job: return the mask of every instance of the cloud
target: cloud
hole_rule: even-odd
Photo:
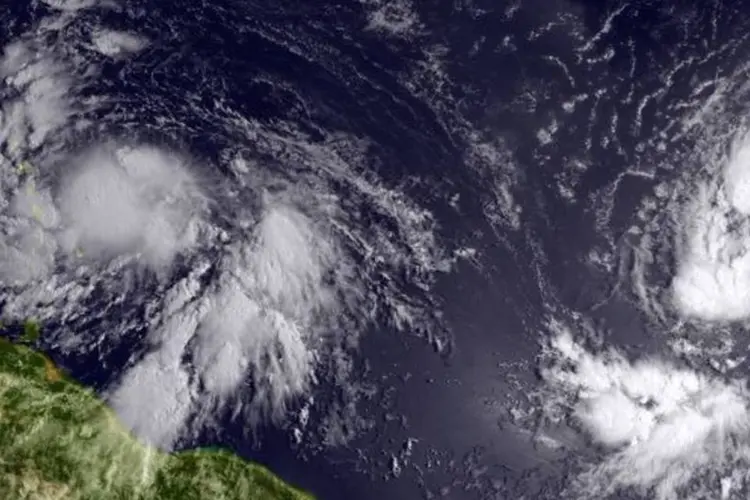
[[[744,215],[750,215],[750,135],[739,137],[732,146],[730,156],[724,171],[724,177],[725,187],[731,206],[736,210]]]
[[[57,249],[56,241],[39,226],[29,221],[16,221],[9,227],[5,227],[3,235],[0,239],[0,279],[5,285],[21,286],[48,276],[54,266],[54,256]]]
[[[164,449],[172,449],[177,440],[192,409],[194,401],[190,390],[188,372],[173,360],[165,360],[158,353],[149,355],[130,371],[108,400],[121,420],[133,433],[146,442]]]
[[[157,268],[170,264],[175,255],[195,246],[203,199],[199,190],[188,172],[177,158],[153,148],[140,147],[136,148],[120,148],[115,151],[100,150],[85,156],[81,165],[65,178],[58,199],[64,230],[61,237],[62,245],[71,253],[80,248],[86,255],[107,256],[131,252],[139,254],[147,265]]]
[[[682,243],[677,249],[680,259],[672,285],[673,302],[684,315],[712,321],[736,321],[750,316],[750,254],[748,244],[750,240],[750,221],[746,218],[750,211],[750,150],[747,137],[740,137],[733,145],[723,173],[722,184],[700,184],[693,200],[687,207],[683,216],[682,234],[677,241]]]
[[[32,177],[30,177],[18,188],[11,201],[11,209],[13,214],[17,216],[35,220],[40,226],[46,229],[52,229],[58,226],[59,222],[59,212],[53,202],[50,192],[46,189],[38,190]]]
[[[18,184],[8,206],[8,217],[0,218],[0,226],[3,236],[0,240],[0,280],[8,285],[21,286],[46,277],[52,269],[58,245],[55,236],[48,231],[58,225],[59,215],[47,190],[38,191],[32,179],[27,179],[23,184]]]
[[[110,30],[101,30],[94,33],[92,40],[94,46],[97,51],[108,56],[117,56],[123,54],[138,52],[145,48],[148,44],[147,39],[125,32]]]
[[[187,420],[194,408],[196,398],[187,369],[182,365],[182,356],[191,337],[205,313],[205,308],[194,302],[197,285],[194,277],[189,277],[177,284],[167,298],[173,312],[152,333],[154,349],[124,373],[119,381],[109,388],[107,398],[125,425],[139,438],[163,449],[172,450]]]
[[[365,0],[361,2],[369,9],[367,29],[386,34],[390,36],[403,37],[408,37],[421,29],[421,25],[419,17],[415,11],[414,6],[409,0],[401,0],[394,2],[383,2],[379,0]]]
[[[543,378],[554,389],[568,397],[571,414],[586,433],[607,451],[602,462],[594,465],[578,477],[576,491],[586,498],[603,498],[622,488],[634,488],[642,492],[653,491],[658,500],[681,498],[680,489],[707,470],[720,472],[738,456],[748,454],[748,401],[743,381],[731,383],[655,359],[647,359],[631,362],[614,350],[596,355],[578,345],[567,331],[552,339],[548,353],[556,361],[543,371]]]
[[[76,11],[86,9],[91,7],[98,3],[97,0],[41,0],[46,4],[53,8],[63,11],[75,12]]]
[[[222,290],[221,303],[211,313],[196,333],[197,344],[193,364],[200,376],[205,390],[217,401],[223,402],[232,397],[242,383],[250,382],[254,393],[250,402],[253,414],[278,418],[282,416],[288,402],[306,392],[313,376],[314,358],[310,339],[295,321],[276,310],[264,308],[258,304],[264,298],[247,296],[239,287]]]
[[[164,310],[171,311],[167,324],[152,333],[156,351],[133,366],[112,390],[111,401],[134,432],[145,440],[165,448],[171,447],[192,413],[200,421],[211,417],[209,409],[222,406],[241,394],[253,423],[264,418],[280,418],[290,400],[307,392],[314,377],[317,317],[333,314],[338,305],[334,295],[342,286],[326,280],[336,265],[345,265],[334,245],[316,228],[317,224],[292,207],[271,203],[264,210],[252,232],[226,248],[215,269],[217,275],[210,289],[197,295],[197,277],[176,286]],[[194,375],[193,382],[188,382],[188,371]],[[248,385],[248,391],[239,391],[242,385]]]
[[[49,55],[23,42],[15,42],[5,47],[0,63],[0,77],[7,86],[15,91],[12,98],[3,99],[0,115],[0,145],[4,145],[12,157],[18,156],[23,150],[39,148],[51,134],[65,124],[72,112],[68,97],[70,86],[63,66],[51,59]]]
[[[119,286],[102,280],[120,279],[134,256],[152,269],[165,269],[181,251],[190,263],[190,277],[174,283],[159,279],[163,294],[143,297],[138,283],[117,293],[118,302],[149,300],[148,333],[151,352],[127,368],[107,389],[108,399],[136,435],[158,446],[171,450],[179,439],[210,424],[229,407],[250,426],[284,417],[289,404],[310,392],[318,373],[327,373],[333,383],[347,383],[350,353],[367,324],[379,313],[406,331],[428,323],[419,303],[401,292],[397,278],[373,280],[373,275],[414,276],[410,282],[427,292],[434,272],[451,267],[438,246],[430,213],[415,206],[402,194],[353,176],[345,179],[350,182],[349,195],[357,197],[393,225],[364,225],[359,210],[346,211],[338,204],[342,201],[313,176],[303,179],[315,183],[274,181],[273,189],[265,189],[269,179],[250,179],[249,206],[238,205],[231,218],[209,218],[207,206],[220,210],[222,200],[206,200],[184,159],[147,146],[118,147],[106,145],[61,163],[70,167],[57,173],[54,197],[47,188],[19,189],[7,212],[27,225],[18,227],[19,242],[5,252],[0,270],[26,287],[10,297],[8,310],[24,315],[42,301],[49,315],[91,316],[86,301],[100,305],[96,286]],[[51,244],[50,250],[38,257],[20,244],[34,226]],[[91,283],[81,285],[75,276],[91,273]],[[117,343],[120,330],[108,332],[108,342]],[[86,265],[67,268],[81,257]],[[81,349],[86,348],[86,339],[76,341]],[[324,162],[325,167],[336,168],[335,162]],[[69,338],[58,338],[61,345],[69,343]],[[66,253],[73,259],[54,259]],[[336,175],[352,175],[337,169]]]
[[[743,319],[750,314],[750,257],[745,242],[750,234],[745,224],[732,225],[732,214],[727,209],[722,195],[714,195],[717,200],[713,208],[711,202],[711,196],[705,187],[694,205],[689,209],[685,229],[687,234],[685,250],[672,283],[672,295],[674,303],[684,315],[712,321],[726,320],[731,321]]]

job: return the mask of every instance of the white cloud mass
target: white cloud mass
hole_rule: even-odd
[[[649,492],[658,500],[686,498],[683,488],[692,480],[711,469],[721,474],[724,467],[741,457],[747,457],[749,421],[747,394],[742,380],[731,383],[688,369],[680,368],[657,359],[647,359],[631,362],[614,350],[599,355],[589,352],[576,342],[568,332],[563,332],[552,339],[548,353],[555,362],[543,371],[543,377],[550,386],[567,400],[571,414],[591,439],[608,450],[602,462],[594,465],[577,479],[576,494],[581,498],[595,498],[599,500],[615,493],[618,489],[631,487],[643,493]],[[706,483],[707,489],[717,486]]]
[[[116,254],[136,251],[150,265],[157,268],[170,263],[177,253],[192,247],[196,243],[198,218],[201,210],[201,195],[196,185],[178,159],[154,148],[123,148],[113,151],[97,151],[83,157],[81,166],[66,177],[59,199],[64,229],[61,239],[64,247],[70,252],[80,248],[86,254]]]
[[[258,418],[277,418],[282,416],[288,402],[308,390],[314,373],[315,339],[312,335],[317,314],[331,315],[336,309],[335,290],[341,290],[345,283],[328,283],[325,279],[334,266],[344,264],[335,246],[315,229],[315,223],[293,208],[272,203],[266,207],[252,235],[228,248],[217,266],[219,275],[209,293],[197,296],[197,275],[182,283],[167,300],[168,320],[152,336],[158,349],[134,365],[111,392],[110,400],[129,426],[140,436],[152,443],[168,449],[174,445],[189,416],[197,412],[198,418],[207,417],[205,410],[231,399],[243,383],[250,382],[252,389],[251,414]],[[181,364],[186,355],[192,358],[189,369],[198,377],[191,383]],[[188,343],[193,341],[193,350],[188,352]]]
[[[0,109],[0,143],[4,144],[10,156],[15,157],[19,152],[28,148],[34,149],[40,147],[49,136],[65,124],[71,113],[71,107],[67,97],[70,87],[64,66],[58,63],[48,54],[27,43],[15,42],[6,46],[0,59],[0,78],[6,86],[15,90],[16,94],[13,98],[3,99]]]
[[[678,239],[678,249],[680,260],[672,285],[673,302],[685,316],[699,318],[710,321],[735,321],[747,318],[750,314],[750,220],[746,219],[750,212],[750,150],[749,137],[743,136],[736,141],[727,160],[723,176],[723,184],[700,184],[696,194],[683,216],[683,232]]]
[[[147,39],[135,35],[131,33],[111,30],[99,30],[92,37],[92,42],[98,52],[108,56],[115,56],[138,52],[145,48],[148,44]]]

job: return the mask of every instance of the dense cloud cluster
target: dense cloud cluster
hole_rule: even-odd
[[[315,361],[315,316],[334,313],[339,305],[335,296],[337,291],[346,291],[346,282],[336,284],[325,281],[335,266],[347,265],[334,243],[316,234],[314,223],[290,207],[267,206],[252,235],[227,248],[218,266],[219,275],[208,293],[197,295],[199,271],[176,287],[166,303],[167,310],[177,312],[165,315],[164,323],[152,334],[160,349],[148,355],[125,374],[117,387],[113,388],[110,400],[129,425],[148,440],[165,448],[172,447],[189,415],[202,412],[229,399],[249,381],[252,392],[253,413],[259,417],[281,418],[289,400],[308,391],[314,375]],[[187,365],[182,363],[186,356],[192,359]],[[151,412],[141,412],[140,408],[150,408]],[[191,381],[190,373],[198,376]],[[188,350],[191,341],[195,344]]]
[[[633,362],[613,349],[599,354],[590,352],[577,342],[568,331],[562,330],[553,338],[546,354],[555,361],[543,371],[543,377],[550,386],[565,398],[571,414],[591,440],[607,450],[604,461],[594,465],[579,478],[581,495],[587,498],[604,498],[624,487],[632,487],[644,492],[654,491],[659,500],[679,498],[681,488],[707,470],[714,470],[721,474],[725,465],[747,455],[750,435],[748,396],[743,381],[728,382],[654,358],[648,358]]]
[[[745,135],[736,139],[720,180],[710,183],[699,184],[693,199],[684,213],[682,226],[683,234],[678,236],[683,243],[678,249],[681,254],[677,272],[672,286],[675,305],[687,316],[712,321],[735,321],[748,317],[750,312],[750,221],[746,218],[750,210],[750,145]]]
[[[191,249],[197,242],[199,220],[205,211],[205,204],[199,188],[179,159],[154,148],[122,148],[111,152],[99,151],[88,154],[81,160],[81,166],[73,165],[58,196],[62,220],[61,243],[68,252],[78,249],[85,254],[115,254],[135,251],[147,265],[157,268],[170,264],[177,253]]]

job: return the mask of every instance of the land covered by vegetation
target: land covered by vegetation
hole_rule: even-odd
[[[20,343],[0,339],[0,499],[131,500],[188,500],[193,499],[230,500],[308,500],[312,497],[289,486],[263,467],[243,460],[227,451],[211,449],[168,454],[142,444],[123,427],[109,407],[92,392],[65,376],[47,357]],[[33,342],[39,334],[38,326],[29,322],[24,328],[22,341]]]

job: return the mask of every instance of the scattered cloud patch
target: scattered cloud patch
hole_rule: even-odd
[[[33,177],[28,177],[19,187],[13,197],[11,204],[11,210],[17,216],[34,220],[45,229],[51,229],[58,226],[60,217],[57,208],[54,204],[49,189],[37,190]]]
[[[54,257],[57,247],[56,240],[36,225],[28,221],[15,221],[5,226],[3,236],[0,240],[0,280],[11,286],[22,286],[48,276],[54,264]]]
[[[58,10],[65,11],[73,12],[89,8],[97,4],[97,0],[41,0],[46,4],[51,7]]]
[[[221,287],[214,301],[215,307],[196,333],[197,344],[195,365],[201,372],[204,386],[217,396],[230,396],[248,376],[254,392],[251,403],[253,416],[280,417],[289,401],[305,392],[311,383],[314,370],[316,339],[314,334],[320,325],[315,317],[334,314],[338,306],[336,293],[344,289],[327,277],[335,277],[335,265],[349,266],[329,239],[315,231],[315,224],[291,207],[267,207],[251,238],[232,248],[221,264]]]
[[[65,124],[72,112],[68,98],[69,82],[62,66],[53,60],[46,54],[22,42],[15,42],[5,47],[0,63],[0,77],[10,91],[8,95],[3,97],[0,112],[0,144],[12,158],[19,158],[22,152],[40,147],[50,135]]]
[[[97,51],[104,55],[111,56],[117,56],[123,54],[128,54],[138,52],[142,50],[148,45],[148,41],[144,38],[127,32],[108,30],[94,32],[92,39],[93,44]]]
[[[383,2],[379,0],[364,2],[369,8],[367,29],[377,32],[399,37],[408,36],[421,28],[421,23],[412,3],[408,0],[400,0],[393,2]]]

